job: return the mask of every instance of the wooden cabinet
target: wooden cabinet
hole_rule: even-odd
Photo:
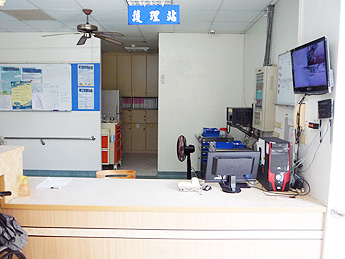
[[[142,97],[146,96],[146,75],[147,71],[146,66],[146,56],[141,55],[139,56],[132,56],[132,96],[135,97]]]
[[[102,90],[120,90],[123,97],[158,97],[158,55],[138,55],[124,54],[104,53],[102,56]]]
[[[131,147],[133,152],[140,151],[145,151],[146,145],[146,126],[145,124],[137,123],[136,124],[132,124],[132,147]]]
[[[115,169],[119,163],[120,164],[121,164],[122,156],[122,127],[120,123],[102,123],[102,165],[106,165],[113,164]]]
[[[132,60],[131,55],[118,55],[117,58],[117,78],[115,74],[115,77],[113,74],[113,76],[116,81],[116,77],[117,79],[117,89],[121,91],[122,96],[124,96],[128,97],[132,95]]]
[[[132,133],[131,128],[132,130],[132,124],[130,123],[123,123],[123,151],[126,152],[131,151],[132,149]]]
[[[116,90],[117,88],[117,55],[112,53],[106,53],[102,55],[102,89],[105,90]]]
[[[134,153],[138,152],[143,153],[149,153],[156,152],[158,148],[158,110],[123,110],[123,148],[124,152]]]
[[[158,95],[158,56],[156,55],[148,55],[147,58],[147,63],[146,90],[146,96],[149,97],[157,97]]]
[[[146,110],[146,122],[149,123],[158,123],[158,111],[156,110]]]
[[[134,110],[130,111],[132,112],[132,123],[146,123],[146,111],[144,110]]]

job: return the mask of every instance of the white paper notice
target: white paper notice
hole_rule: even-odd
[[[78,65],[78,86],[94,86],[94,65],[86,64],[82,64]]]
[[[94,109],[94,88],[88,87],[78,87],[78,109]]]
[[[38,185],[37,184],[36,189],[60,189],[69,183],[72,179],[60,178],[53,178],[49,177],[46,179]]]

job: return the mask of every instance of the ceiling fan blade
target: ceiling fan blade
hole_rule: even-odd
[[[97,35],[99,34],[94,34],[94,36],[102,40],[118,45],[120,45],[120,46],[124,44],[124,42],[117,40],[111,37],[106,36],[101,34]]]
[[[95,31],[94,34],[96,35],[100,34],[106,36],[108,35],[113,36],[124,36],[122,33],[113,31]]]
[[[71,32],[69,33],[59,33],[53,34],[43,35],[40,37],[46,37],[57,36],[66,35],[77,34],[81,34],[78,32]]]
[[[84,35],[83,34],[77,43],[77,45],[84,45],[88,37],[87,37]]]

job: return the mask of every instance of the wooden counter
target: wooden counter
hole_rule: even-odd
[[[8,197],[4,197],[4,201],[8,201],[17,196],[20,183],[20,179],[23,174],[23,157],[22,153],[24,150],[24,146],[16,146],[0,145],[0,189],[7,191],[11,191],[13,196]]]
[[[195,192],[179,192],[177,185],[179,180],[117,179],[75,178],[61,189],[35,190],[35,187],[46,178],[30,177],[31,195],[28,197],[16,197],[2,206],[3,213],[13,215],[29,234],[29,244],[23,249],[27,258],[81,258],[85,259],[130,258],[246,258],[290,258],[293,250],[295,258],[321,258],[324,219],[326,208],[310,196],[302,196],[293,198],[267,196],[259,189],[244,189],[238,194],[223,193],[216,183],[211,184],[213,190],[199,194]]]

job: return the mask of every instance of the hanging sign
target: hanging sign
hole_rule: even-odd
[[[180,16],[179,5],[163,5],[165,6],[157,5],[152,5],[140,6],[137,5],[133,6],[128,6],[128,25],[151,25],[160,24],[158,25],[167,24],[180,24]]]

